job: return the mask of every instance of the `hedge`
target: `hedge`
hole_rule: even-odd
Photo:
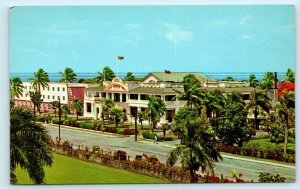
[[[92,128],[94,124],[93,122],[80,122],[79,125],[79,127],[87,129],[92,129]]]
[[[156,136],[158,135],[155,133],[149,132],[151,131],[147,131],[143,133],[143,138],[148,139],[155,139],[155,135]]]

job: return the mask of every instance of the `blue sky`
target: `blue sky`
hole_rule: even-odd
[[[266,6],[105,6],[83,7],[16,7],[10,10],[10,66],[11,72],[32,72],[42,67],[47,72],[60,72],[66,67],[71,67],[77,72],[96,72],[109,65],[115,72],[117,68],[117,56],[122,55],[126,59],[119,61],[119,72],[141,72],[162,71],[166,69],[173,71],[228,72],[246,72],[285,71],[289,68],[295,69],[294,26],[294,6],[271,6]]]

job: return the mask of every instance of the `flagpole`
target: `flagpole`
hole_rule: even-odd
[[[117,58],[117,78],[118,76],[118,66],[119,58]]]

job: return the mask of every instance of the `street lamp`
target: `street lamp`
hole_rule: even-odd
[[[58,96],[59,108],[59,142],[61,139],[60,135],[60,131],[61,117],[61,107],[60,100],[60,96]]]

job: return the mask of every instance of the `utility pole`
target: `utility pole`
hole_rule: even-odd
[[[135,112],[135,141],[137,141],[137,112]]]
[[[58,96],[59,108],[59,137],[58,137],[60,142],[61,139],[60,134],[60,130],[61,116],[61,109],[60,96]]]

